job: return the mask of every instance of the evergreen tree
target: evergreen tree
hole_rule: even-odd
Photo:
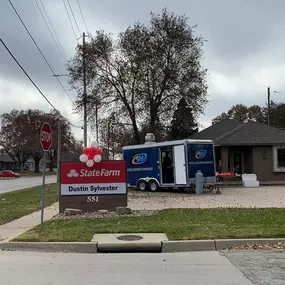
[[[188,106],[186,101],[183,97],[179,102],[176,110],[174,113],[170,128],[169,136],[171,140],[187,139],[188,138],[195,133],[198,132],[198,126],[196,122],[194,117],[192,108]]]

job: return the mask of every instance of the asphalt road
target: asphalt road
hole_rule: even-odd
[[[271,251],[235,251],[225,252],[224,254],[248,279],[252,280],[253,284],[258,285],[285,285],[285,250],[273,250]]]
[[[3,252],[0,252],[0,284],[20,285],[41,285],[45,284],[60,285],[89,285],[93,284],[100,285],[140,285],[144,284],[167,285],[233,285],[252,285],[227,259],[216,252],[153,254],[80,254],[58,253],[16,252]]]
[[[4,180],[0,180],[0,194],[3,193],[11,192],[16,190],[28,188],[40,185],[42,184],[42,177],[23,177],[19,178]],[[56,175],[50,175],[46,176],[46,183],[55,183],[56,181]]]

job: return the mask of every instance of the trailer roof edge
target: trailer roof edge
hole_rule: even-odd
[[[147,144],[134,145],[126,146],[125,146],[121,149],[125,150],[143,148],[159,147],[168,146],[179,145],[187,143],[200,144],[213,144],[213,141],[211,140],[202,140],[190,139],[186,139],[184,140],[168,141],[155,143]]]

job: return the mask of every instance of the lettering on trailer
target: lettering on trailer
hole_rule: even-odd
[[[129,168],[128,167],[127,172],[131,172],[146,171],[153,171],[153,167],[147,167],[143,168]]]

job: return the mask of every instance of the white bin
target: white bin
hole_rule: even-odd
[[[259,181],[250,180],[246,180],[244,181],[243,182],[243,186],[247,188],[252,188],[259,187],[260,184]]]
[[[257,181],[257,177],[256,174],[243,174],[242,176],[243,186],[249,188],[259,187],[259,181]]]
[[[257,179],[257,178],[256,174],[243,174],[242,176],[242,180],[244,181],[248,181],[250,180],[253,181],[251,180],[256,181]]]

